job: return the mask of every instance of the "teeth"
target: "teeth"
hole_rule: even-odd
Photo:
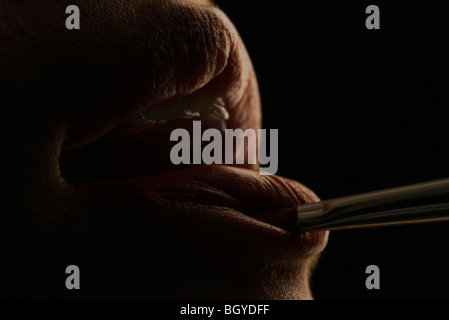
[[[205,93],[198,92],[187,96],[173,99],[141,114],[133,120],[133,123],[138,124],[148,124],[158,122],[162,120],[189,119],[199,118],[204,121],[210,126],[222,131],[226,130],[226,120],[230,117],[221,98],[217,98]]]
[[[205,121],[208,125],[217,129],[224,133],[226,127],[226,120],[229,119],[229,115],[227,111],[224,107],[224,103],[222,99],[218,98],[209,108],[201,112],[201,119]]]

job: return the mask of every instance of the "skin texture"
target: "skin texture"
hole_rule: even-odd
[[[169,132],[180,125],[189,128],[189,122],[174,122],[138,135],[116,136],[106,133],[121,123],[139,114],[139,110],[200,90],[223,98],[230,116],[228,128],[259,129],[261,122],[261,107],[255,74],[246,50],[233,25],[221,11],[206,1],[82,1],[76,2],[81,11],[81,30],[65,29],[65,8],[72,3],[61,1],[41,1],[38,6],[31,1],[1,3],[0,54],[2,110],[1,124],[4,167],[2,178],[6,190],[2,194],[1,233],[2,259],[1,274],[7,276],[0,290],[1,297],[128,298],[176,299],[180,298],[217,299],[312,299],[309,284],[311,270],[327,241],[327,232],[294,234],[254,219],[258,213],[318,200],[316,195],[298,182],[276,176],[260,176],[253,164],[241,167],[205,165],[174,172],[161,155],[169,153]],[[95,162],[101,153],[84,152],[86,168],[60,155],[105,136],[114,147],[118,141],[140,145],[128,159],[144,158],[145,165],[139,164],[140,178],[132,180],[124,173],[118,180],[75,185],[65,177],[96,171]],[[82,274],[82,290],[70,291],[65,288],[65,268],[72,264],[79,266]]]

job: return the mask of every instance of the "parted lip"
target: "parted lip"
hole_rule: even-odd
[[[270,247],[290,255],[306,256],[320,252],[326,244],[327,236],[326,232],[293,233],[260,221],[254,217],[261,213],[318,200],[312,192],[298,183],[277,176],[261,177],[253,166],[239,167],[220,165],[198,165],[186,168],[174,168],[169,162],[169,132],[179,125],[189,125],[174,121],[138,135],[137,139],[129,137],[135,145],[132,155],[127,148],[118,151],[123,158],[131,157],[139,158],[138,165],[131,161],[125,160],[116,166],[133,166],[138,169],[131,175],[107,176],[91,183],[69,184],[73,191],[92,199],[109,195],[121,203],[137,203],[148,211],[149,215],[156,214],[161,205],[181,215],[184,222],[187,216],[193,225],[198,218],[210,225],[220,226],[243,237],[250,235],[261,251],[269,243]],[[106,99],[112,106],[107,113],[103,107],[86,121],[75,121],[71,123],[61,156],[63,176],[72,169],[64,169],[64,160],[70,162],[71,153],[79,153],[87,161],[86,165],[99,154],[92,150],[104,140],[108,141],[110,150],[116,148],[111,130],[122,123],[136,116],[144,109],[153,108],[163,102],[179,96],[188,95],[200,89],[222,98],[230,115],[226,125],[232,129],[258,128],[260,121],[260,105],[255,76],[249,59],[241,41],[225,39],[229,45],[219,47],[214,55],[215,65],[214,72],[210,73],[211,68],[205,68],[197,61],[192,65],[190,78],[182,93],[174,91],[170,94],[155,92],[154,80],[147,77],[145,68],[129,82],[139,83],[138,88],[127,87],[120,93],[124,98],[116,102]],[[232,25],[225,19],[223,25],[230,29],[222,36],[235,35]],[[98,166],[115,161],[110,154],[99,162]],[[89,144],[95,147],[83,154],[83,149],[89,150]],[[158,90],[164,90],[164,86],[157,86]],[[216,10],[207,7],[200,10]],[[223,20],[222,14],[218,13],[219,18]]]

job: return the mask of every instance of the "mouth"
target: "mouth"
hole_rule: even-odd
[[[175,165],[170,157],[172,148],[177,144],[171,136],[173,131],[182,129],[189,133],[189,139],[194,136],[193,121],[201,121],[201,136],[207,129],[215,129],[222,133],[225,129],[229,116],[221,98],[214,98],[200,90],[184,97],[176,97],[152,107],[142,109],[117,125],[100,137],[80,146],[63,150],[60,159],[60,166],[62,174],[66,181],[73,185],[79,186],[92,184],[105,181],[153,176],[190,168],[194,165],[188,164]],[[201,142],[204,147],[206,142]],[[194,143],[190,141],[190,146]]]
[[[264,213],[272,213],[287,207],[319,200],[307,188],[295,182],[276,176],[260,176],[256,165],[173,164],[170,158],[170,153],[176,142],[170,140],[170,134],[177,129],[185,129],[193,137],[193,122],[204,117],[199,116],[153,121],[142,123],[135,120],[143,117],[140,111],[135,117],[126,120],[99,138],[79,147],[63,150],[60,157],[60,165],[62,176],[76,192],[93,199],[114,199],[122,204],[139,204],[142,210],[147,211],[149,215],[171,211],[177,213],[170,219],[189,220],[187,223],[202,221],[199,225],[205,225],[243,235],[250,233],[254,243],[258,242],[261,249],[266,250],[266,246],[260,246],[260,242],[268,242],[279,253],[303,257],[319,253],[326,244],[327,236],[326,232],[307,232],[301,233],[288,231],[279,226],[263,222]],[[202,121],[202,133],[208,129],[222,130],[224,120],[214,122]],[[234,123],[231,112],[226,125],[230,130],[229,123]],[[168,104],[164,103],[157,108],[165,108]],[[168,221],[166,225],[171,225],[177,221]],[[202,150],[206,144],[203,140]]]
[[[113,202],[122,207],[136,208],[155,219],[162,227],[172,231],[187,228],[209,235],[232,234],[235,245],[246,242],[261,255],[280,258],[293,257],[304,257],[317,254],[324,249],[327,239],[327,232],[291,232],[277,226],[263,222],[259,217],[265,212],[272,213],[287,207],[294,207],[299,204],[318,201],[313,192],[297,182],[277,176],[261,176],[257,170],[258,166],[253,164],[233,165],[211,164],[174,164],[169,157],[176,142],[171,140],[171,133],[177,129],[185,129],[193,138],[194,134],[193,122],[201,119],[201,134],[208,129],[215,129],[222,132],[225,127],[229,129],[259,129],[261,120],[259,96],[255,76],[248,58],[241,47],[232,54],[223,54],[229,62],[203,86],[187,89],[185,93],[177,94],[157,100],[151,99],[145,103],[131,103],[112,116],[84,123],[78,122],[66,140],[60,155],[60,172],[72,192],[94,201],[100,199],[105,202]],[[202,141],[201,150],[209,143]],[[198,76],[202,72],[194,72]],[[222,144],[223,156],[225,150]]]

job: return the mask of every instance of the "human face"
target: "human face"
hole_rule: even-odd
[[[30,1],[0,5],[4,16],[0,35],[3,103],[2,136],[7,171],[3,180],[9,188],[2,196],[3,240],[7,259],[2,267],[11,275],[7,285],[2,287],[2,296],[51,296],[175,298],[257,298],[310,299],[309,278],[311,268],[327,241],[326,232],[292,233],[254,218],[262,213],[318,200],[314,193],[298,182],[277,176],[261,176],[254,165],[200,165],[178,168],[169,162],[170,132],[179,127],[191,128],[191,120],[175,120],[134,130],[122,130],[123,123],[138,116],[142,110],[200,92],[222,99],[229,114],[227,128],[258,129],[261,124],[261,108],[256,78],[250,59],[236,30],[224,13],[207,1],[78,1],[81,15],[81,29],[68,31],[65,26],[67,1],[48,1],[37,4]],[[83,289],[75,294],[64,287],[65,267],[72,264],[78,265],[83,276]],[[34,271],[31,276],[22,276],[31,265]]]

